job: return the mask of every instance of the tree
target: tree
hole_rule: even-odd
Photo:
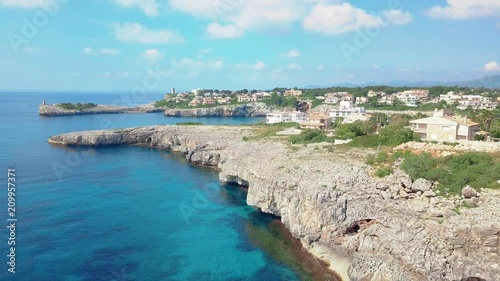
[[[482,125],[485,130],[485,131],[489,132],[491,124],[495,118],[495,114],[494,114],[490,111],[486,110],[482,110],[478,115],[478,118],[482,124]]]

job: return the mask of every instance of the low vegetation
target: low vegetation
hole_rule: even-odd
[[[288,128],[299,128],[299,124],[290,122],[286,122],[288,123],[281,123],[271,124],[261,123],[245,125],[243,126],[248,126],[255,127],[256,129],[255,133],[252,137],[248,137],[247,140],[255,140],[267,138],[271,137],[275,137],[277,132],[279,132]]]
[[[408,151],[398,151],[391,153],[383,151],[374,154],[369,154],[366,160],[366,164],[376,167],[375,175],[379,177],[383,177],[390,174],[395,161],[399,159],[403,159],[400,168],[414,180],[422,178],[438,183],[437,187],[441,195],[447,195],[460,194],[463,187],[469,185],[475,189],[486,188],[500,188],[498,181],[500,172],[500,155],[480,152],[470,152],[439,158],[434,157],[430,154],[426,153],[418,155]]]
[[[72,103],[61,103],[56,105],[59,106],[57,107],[67,110],[81,110],[93,108],[97,106],[96,104],[92,103],[83,103],[85,104],[79,103],[74,104]]]
[[[500,158],[490,154],[478,152],[468,152],[441,158],[434,158],[429,154],[415,155],[411,155],[405,158],[401,166],[402,170],[409,174],[412,179],[423,178],[439,182],[438,188],[448,194],[459,194],[464,186],[469,185],[474,188],[500,188],[498,181],[500,172]]]
[[[289,141],[293,144],[308,144],[312,143],[329,142],[334,142],[335,138],[329,137],[322,131],[316,130],[303,130],[299,135],[291,136],[289,137]]]
[[[176,123],[176,125],[185,126],[193,126],[204,125],[203,123],[199,122],[178,122],[180,123]]]

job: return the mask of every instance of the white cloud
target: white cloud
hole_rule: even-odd
[[[290,51],[283,53],[282,56],[290,58],[294,58],[300,56],[300,52],[297,50],[290,50]]]
[[[153,63],[157,62],[161,60],[165,57],[165,55],[157,49],[149,49],[142,53],[141,57],[148,62]]]
[[[1,6],[12,7],[31,8],[35,8],[48,5],[49,4],[55,0],[0,0],[0,4]]]
[[[184,39],[176,32],[165,29],[154,30],[148,29],[144,27],[138,23],[122,23],[124,24],[117,23],[115,26],[115,31],[117,39],[121,41],[148,44],[174,44],[183,43]]]
[[[196,17],[208,18],[214,20],[207,26],[206,31],[214,38],[234,38],[241,37],[246,31],[258,29],[267,29],[272,25],[281,25],[291,23],[300,19],[306,11],[307,7],[312,0],[277,0],[255,1],[229,0],[207,0],[203,1],[195,0],[170,0],[170,4],[173,8]]]
[[[121,52],[119,50],[115,49],[104,48],[100,49],[94,49],[90,47],[86,47],[83,49],[83,53],[87,55],[101,54],[104,55],[117,55]]]
[[[156,0],[113,0],[114,2],[123,7],[127,7],[128,8],[133,7],[137,7],[141,9],[148,16],[156,16],[159,14],[158,7]]]
[[[93,52],[95,51],[91,48],[89,47],[85,47],[87,48],[84,48],[83,52],[88,55],[95,53]]]
[[[216,17],[219,12],[218,7],[222,7],[224,1],[220,0],[210,0],[206,1],[192,0],[170,0],[170,5],[174,8],[197,17],[205,17],[212,18]],[[235,1],[231,0],[228,2]]]
[[[431,17],[437,18],[456,19],[463,19],[485,17],[496,16],[500,16],[500,1],[496,0],[447,0],[447,5],[443,7],[444,6],[435,6],[431,8],[427,11],[427,15]]]
[[[489,72],[500,72],[500,64],[494,61],[493,61],[486,63],[484,66],[484,71]]]
[[[292,63],[288,65],[288,69],[293,70],[301,70],[302,68],[302,66],[296,63]]]
[[[324,70],[325,66],[324,68],[324,65],[318,65],[317,68],[317,70],[321,71]]]
[[[409,12],[404,12],[400,10],[387,10],[382,13],[385,18],[386,22],[389,23],[396,25],[402,25],[410,23],[413,19]]]
[[[204,61],[200,60],[196,60],[189,58],[184,58],[179,60],[174,60],[172,61],[172,65],[177,68],[185,68],[198,71],[203,70],[222,69],[224,65],[224,61],[219,59],[215,60]]]
[[[500,23],[499,21],[496,25],[496,28],[499,29],[500,29]]]
[[[216,60],[214,64],[214,68],[219,69],[223,68],[224,62],[221,60]]]
[[[217,23],[210,23],[207,27],[206,32],[213,38],[220,39],[237,38],[242,36],[244,32],[234,25],[221,25]]]
[[[101,54],[108,55],[118,55],[120,53],[119,50],[115,49],[112,49],[104,48],[100,50]]]
[[[261,61],[259,61],[254,64],[241,64],[234,66],[239,69],[254,70],[263,70],[265,67],[265,63]]]
[[[408,12],[404,12],[400,10],[389,10],[381,11],[379,15],[375,15],[369,14],[364,10],[357,8],[346,2],[339,4],[316,4],[312,9],[308,16],[303,21],[303,25],[304,29],[308,30],[332,35],[345,33],[365,28],[381,27],[385,25],[394,24],[398,25],[410,23],[413,18]]]

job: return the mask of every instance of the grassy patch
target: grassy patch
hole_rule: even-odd
[[[260,123],[255,125],[248,125],[256,128],[255,132],[256,132],[254,136],[248,138],[254,140],[258,139],[262,139],[276,136],[276,133],[280,131],[284,130],[288,128],[298,127],[299,126],[297,123],[293,123],[289,122],[290,123],[282,123],[270,124]]]
[[[204,125],[203,123],[199,122],[178,122],[180,123],[176,123],[176,125],[185,126],[195,126]]]
[[[61,104],[57,104],[57,107],[67,110],[81,110],[93,108],[97,106],[96,104],[92,103],[83,103],[85,104],[79,103],[74,104],[72,103],[59,103]]]
[[[378,135],[365,135],[367,136],[362,136],[354,138],[351,142],[347,143],[349,147],[363,147],[374,148],[379,146],[380,145],[380,141],[379,140]]]
[[[289,137],[289,141],[293,144],[308,144],[312,143],[329,142],[335,142],[334,138],[328,137],[326,135],[323,131],[315,130],[304,130],[298,135]]]
[[[461,154],[453,155],[439,159],[433,158],[430,154],[412,155],[406,157],[401,166],[402,170],[409,174],[412,179],[423,178],[439,182],[438,190],[444,195],[460,194],[463,187],[469,185],[475,189],[486,188],[500,188],[500,184],[497,183],[500,172],[500,158],[490,154],[478,152],[468,152]]]

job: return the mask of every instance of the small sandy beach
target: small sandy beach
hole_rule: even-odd
[[[323,260],[329,264],[329,268],[337,273],[342,279],[342,281],[350,281],[348,274],[348,268],[350,264],[350,258],[339,253],[337,253],[333,250],[323,245],[317,243],[310,246],[306,247],[307,250],[315,256]]]

